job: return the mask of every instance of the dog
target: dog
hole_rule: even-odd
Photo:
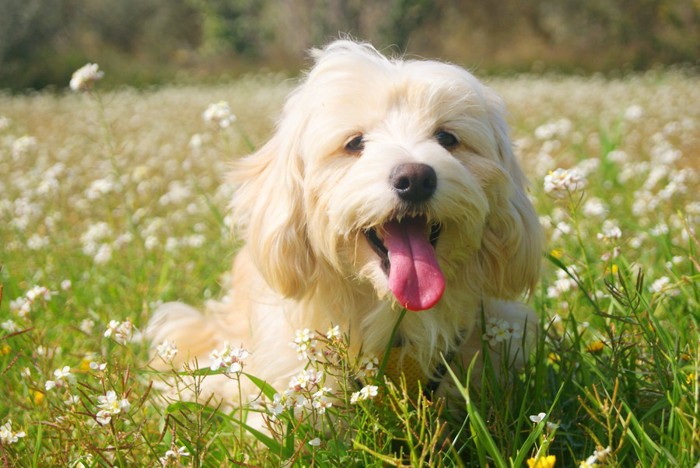
[[[299,329],[324,331],[335,325],[348,337],[351,353],[382,356],[391,344],[400,348],[399,367],[407,355],[418,365],[426,379],[448,380],[439,370],[444,356],[449,356],[453,367],[467,368],[476,352],[482,350],[483,320],[504,320],[523,330],[534,327],[538,318],[521,300],[538,280],[542,243],[539,221],[526,193],[526,180],[513,152],[503,104],[498,96],[463,68],[444,62],[387,57],[368,44],[340,39],[312,53],[314,64],[297,88],[288,96],[272,138],[256,152],[235,162],[231,177],[236,187],[231,206],[237,232],[244,244],[234,259],[230,290],[224,300],[210,303],[204,313],[182,303],[164,303],[151,319],[145,333],[154,345],[169,340],[178,346],[178,365],[196,360],[200,367],[210,365],[209,353],[226,342],[249,350],[245,371],[281,390],[305,364],[290,345]],[[231,380],[219,375],[203,379],[200,391],[229,403],[238,394]],[[404,308],[408,310],[392,334]],[[251,385],[242,394],[256,393]],[[518,342],[512,348],[523,354]]]

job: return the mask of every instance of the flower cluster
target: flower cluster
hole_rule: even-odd
[[[599,448],[595,450],[593,454],[579,464],[579,468],[593,468],[598,466],[600,462],[604,462],[611,453],[612,451],[610,446],[605,448]]]
[[[505,320],[494,317],[490,317],[487,321],[483,338],[486,342],[487,340],[492,347],[502,342],[506,342],[510,340],[520,340],[523,336],[520,324],[516,323],[512,323]]]
[[[378,395],[378,387],[373,385],[365,385],[360,391],[352,393],[350,402],[355,405],[361,401],[372,399]]]
[[[156,347],[156,353],[165,363],[169,363],[173,361],[178,352],[176,344],[172,341],[167,339]]]
[[[99,410],[95,417],[96,421],[103,426],[109,424],[113,416],[115,416],[123,412],[128,412],[131,406],[127,398],[118,399],[116,392],[110,389],[105,395],[101,395],[97,397],[98,402],[97,406]]]
[[[96,82],[104,77],[104,72],[100,71],[98,65],[93,63],[88,63],[73,73],[69,85],[72,91],[87,91],[91,90]]]
[[[49,391],[57,387],[62,387],[69,381],[73,378],[70,366],[65,366],[62,368],[56,369],[53,374],[54,374],[54,380],[47,380],[45,383],[45,390]]]
[[[164,467],[171,466],[183,466],[181,459],[183,457],[189,457],[191,454],[187,450],[186,446],[182,446],[176,449],[170,449],[165,452],[164,456],[160,457],[159,459],[160,465]]]
[[[104,333],[104,337],[113,339],[120,344],[125,345],[131,341],[134,329],[133,325],[129,318],[122,322],[114,320],[111,320],[108,325],[107,329]]]
[[[236,116],[231,111],[229,104],[223,100],[209,105],[202,115],[205,122],[217,124],[221,128],[227,128],[236,120]]]
[[[32,307],[38,300],[50,301],[52,297],[55,293],[43,286],[35,286],[26,292],[24,296],[18,298],[10,302],[10,310],[16,313],[19,317],[24,318],[28,316],[31,313]]]
[[[308,360],[314,362],[322,357],[322,353],[315,333],[307,328],[296,331],[294,340],[290,345],[295,348],[299,360]]]
[[[332,402],[330,398],[331,388],[324,386],[325,380],[325,375],[323,371],[311,369],[306,369],[301,371],[291,378],[287,388],[282,394],[275,394],[272,402],[267,405],[268,411],[274,419],[287,410],[292,408],[299,411],[312,410],[317,414],[324,414],[328,408],[332,407]]]
[[[250,354],[246,349],[238,347],[232,347],[228,342],[224,342],[223,348],[212,351],[209,356],[211,363],[210,368],[213,372],[223,368],[226,375],[235,374],[239,374],[242,372],[244,363]]]
[[[3,445],[9,445],[18,442],[19,438],[24,438],[26,435],[24,431],[13,432],[12,427],[12,421],[8,419],[6,423],[0,426],[0,443]]]
[[[555,198],[563,198],[571,194],[584,189],[588,183],[579,170],[575,169],[568,170],[566,169],[558,168],[548,173],[544,179],[544,191],[551,196]]]

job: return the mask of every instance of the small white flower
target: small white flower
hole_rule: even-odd
[[[342,337],[340,329],[341,328],[337,325],[329,329],[326,334],[326,338],[330,340],[338,340]]]
[[[158,355],[164,362],[168,363],[172,361],[178,352],[177,347],[173,341],[169,340],[164,340],[161,344],[157,346],[156,351]]]
[[[71,377],[71,370],[69,366],[65,366],[62,368],[54,370],[54,375],[56,380],[64,380]]]
[[[13,333],[19,330],[20,330],[20,328],[13,320],[9,319],[1,323],[0,326],[1,328],[9,333]]]
[[[56,387],[56,382],[51,380],[47,380],[45,383],[45,390],[48,391],[49,391]]]
[[[13,159],[17,160],[21,157],[34,150],[37,146],[37,141],[35,137],[31,136],[25,135],[13,141],[12,144],[11,151]]]
[[[112,338],[118,343],[124,345],[128,343],[131,339],[133,334],[133,325],[129,318],[123,322],[120,322],[115,320],[111,320],[108,325],[107,329],[104,334],[104,337],[108,338]]]
[[[98,65],[90,62],[74,72],[70,81],[70,88],[74,91],[84,91],[89,90],[93,87],[95,82],[103,78],[104,72],[100,71]]]
[[[642,118],[644,113],[644,109],[639,105],[634,104],[625,109],[624,115],[624,119],[630,121],[637,121]]]
[[[299,360],[307,360],[315,362],[322,357],[322,353],[318,346],[318,342],[315,333],[307,328],[296,331],[294,340],[289,344],[296,349]]]
[[[24,438],[26,435],[24,431],[14,432],[12,429],[12,421],[8,419],[6,423],[0,426],[0,443],[4,445],[9,445],[17,442],[20,438]]]
[[[371,378],[376,376],[379,368],[379,359],[375,356],[363,356],[360,363],[360,368],[357,373],[357,377],[361,379]]]
[[[536,424],[541,422],[541,421],[545,419],[546,415],[546,413],[542,412],[535,415],[530,415],[529,418],[532,422]]]
[[[96,417],[96,421],[103,426],[108,424],[111,420],[111,413],[105,410],[101,410],[97,412]]]
[[[602,227],[602,232],[598,233],[597,236],[598,240],[601,240],[605,242],[609,242],[620,239],[622,236],[622,232],[618,225],[613,221],[609,220],[605,220]]]
[[[522,333],[520,324],[516,323],[511,323],[505,320],[493,317],[492,317],[487,320],[486,329],[482,339],[488,341],[491,346],[494,346],[501,342],[504,342],[511,339],[516,341],[522,338]]]
[[[211,103],[203,113],[203,119],[209,123],[215,123],[221,128],[226,128],[236,121],[236,116],[231,111],[229,104],[224,101],[220,101],[212,104]]]
[[[357,392],[354,392],[351,396],[351,404],[356,404],[361,401],[372,399],[378,395],[378,387],[373,385],[367,385]]]
[[[567,170],[561,168],[557,168],[546,175],[544,179],[544,192],[555,198],[563,198],[567,195],[586,188],[587,182],[583,175],[576,169]]]
[[[93,329],[95,324],[93,320],[89,319],[85,319],[80,322],[79,328],[82,332],[89,335],[92,334]]]
[[[232,347],[228,342],[224,342],[224,347],[220,350],[215,350],[211,352],[209,357],[211,362],[210,367],[211,371],[216,371],[222,368],[225,368],[224,372],[226,375],[233,374],[240,374],[243,369],[243,364],[250,354],[246,349],[238,347]]]
[[[61,289],[65,291],[69,290],[72,286],[72,284],[71,280],[65,279],[67,280],[63,280],[60,285]]]
[[[321,441],[320,438],[316,437],[308,442],[309,445],[313,447],[317,447],[321,445]]]
[[[98,422],[103,425],[108,424],[112,416],[117,415],[123,412],[128,412],[131,406],[129,402],[126,398],[118,399],[115,391],[109,390],[105,395],[101,395],[97,397],[98,402],[97,406],[99,410],[96,416]]]

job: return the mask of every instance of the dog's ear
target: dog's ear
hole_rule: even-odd
[[[499,167],[492,175],[492,180],[484,185],[489,199],[490,211],[486,221],[479,258],[485,279],[484,288],[487,294],[493,297],[508,299],[516,297],[525,291],[531,292],[539,277],[543,239],[540,222],[526,192],[526,180],[514,154],[509,134],[509,129],[504,117],[504,107],[502,101],[488,89],[486,96],[490,125],[494,133]]]
[[[286,297],[298,298],[304,295],[316,272],[316,259],[309,246],[303,197],[303,187],[304,167],[298,144],[303,123],[289,114],[293,103],[288,101],[285,111],[285,115],[271,140],[255,153],[236,162],[230,176],[237,187],[232,202],[233,214],[238,233],[245,241],[250,257],[269,285]]]

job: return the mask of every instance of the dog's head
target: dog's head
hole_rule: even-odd
[[[241,160],[233,174],[238,187],[233,203],[235,217],[254,261],[270,286],[289,297],[301,298],[322,277],[332,275],[343,280],[373,284],[379,298],[389,296],[410,310],[426,310],[437,304],[445,291],[460,289],[476,297],[482,294],[509,299],[532,287],[538,276],[540,250],[539,222],[524,190],[524,177],[513,154],[500,99],[463,68],[433,61],[390,60],[368,45],[339,40],[314,54],[316,61],[305,80],[289,97],[274,137],[256,153]]]

